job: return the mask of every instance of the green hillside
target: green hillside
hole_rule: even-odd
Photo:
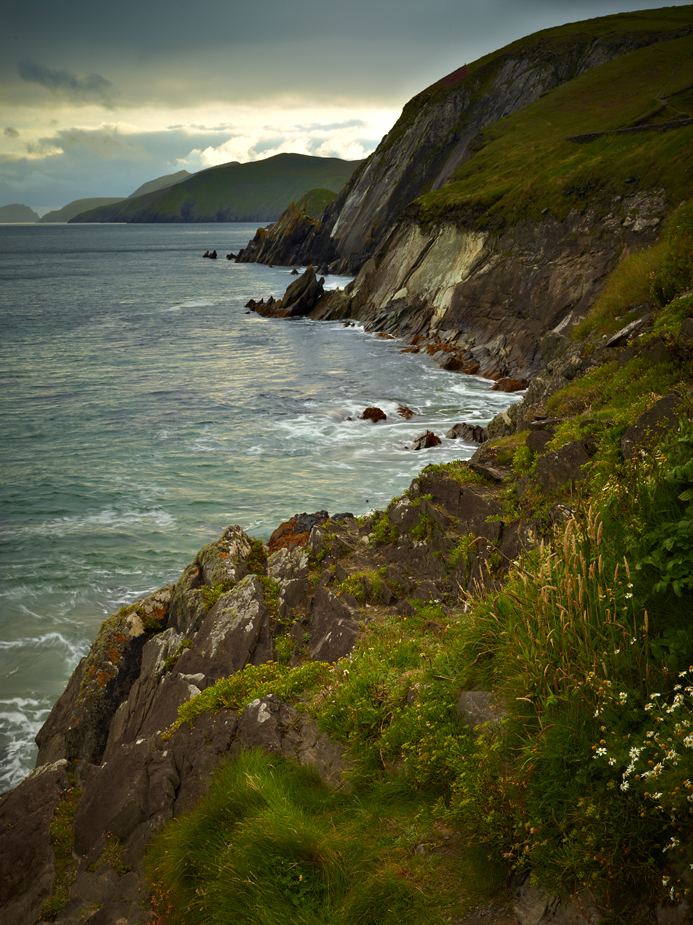
[[[447,215],[474,220],[478,227],[500,228],[524,218],[539,220],[546,209],[561,220],[573,209],[609,212],[613,197],[631,194],[639,189],[665,188],[674,203],[689,195],[693,165],[693,95],[690,88],[693,77],[693,36],[689,36],[644,47],[604,64],[547,93],[531,105],[497,122],[478,135],[475,155],[454,173],[450,181],[441,190],[424,194],[417,203],[419,219],[425,224]]]
[[[98,197],[96,198],[88,198],[75,200],[58,210],[54,210],[46,214],[37,221],[44,223],[61,222],[68,222],[81,213],[85,211],[117,203],[122,201],[122,197]]]
[[[0,223],[36,222],[39,218],[37,214],[28,206],[21,204],[11,204],[0,207]]]
[[[144,183],[126,198],[132,199],[139,196],[167,188],[186,179],[192,175],[184,169],[173,174],[162,176]]]
[[[83,212],[73,220],[83,222],[206,222],[275,221],[287,205],[300,199],[306,192],[320,187],[336,193],[349,178],[361,161],[346,161],[336,158],[321,158],[295,154],[281,154],[271,158],[246,164],[232,163],[211,168],[165,190],[126,200],[116,205]]]

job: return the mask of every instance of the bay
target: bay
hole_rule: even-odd
[[[256,231],[253,224],[189,225],[0,225],[0,359],[1,532],[0,537],[0,790],[14,785],[32,768],[37,752],[32,740],[106,615],[177,576],[198,550],[233,522],[265,541],[277,524],[302,511],[361,512],[384,507],[426,463],[471,456],[474,447],[453,440],[423,454],[404,449],[425,428],[441,434],[456,422],[484,423],[518,397],[493,392],[487,379],[445,373],[423,356],[400,353],[402,345],[338,323],[262,319],[244,309],[247,300],[281,296],[292,278],[289,269],[228,262],[223,256],[244,246]],[[357,420],[365,406],[381,406],[388,420],[377,425]],[[400,403],[417,412],[409,422],[396,414]],[[327,286],[344,286],[349,278],[329,276]],[[201,258],[207,249],[219,252],[217,261]]]

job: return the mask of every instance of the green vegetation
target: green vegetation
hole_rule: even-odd
[[[152,884],[154,908],[169,925],[221,925],[230,921],[243,925],[335,925],[444,923],[440,905],[460,891],[459,882],[449,885],[439,879],[435,855],[414,849],[442,836],[430,825],[430,801],[393,784],[375,786],[355,799],[347,794],[328,790],[313,772],[279,757],[247,751],[221,769],[203,801],[190,813],[171,824],[156,839],[145,864]],[[490,885],[488,872],[483,886]]]
[[[293,154],[282,154],[246,164],[232,163],[208,169],[163,190],[157,190],[98,209],[83,210],[74,220],[82,222],[204,222],[275,221],[289,204],[311,192],[310,204],[319,200],[320,189],[338,193],[360,162]]]
[[[601,217],[621,208],[623,199],[639,190],[664,189],[673,203],[679,203],[691,192],[687,172],[693,169],[693,125],[668,131],[646,131],[634,134],[607,134],[587,143],[576,144],[568,138],[584,133],[608,132],[647,123],[654,113],[653,104],[661,97],[678,100],[675,118],[693,117],[693,102],[685,92],[690,81],[687,64],[693,53],[693,38],[686,37],[641,48],[591,70],[549,92],[529,106],[497,122],[482,132],[483,144],[442,189],[417,199],[418,220],[426,226],[444,216],[471,223],[480,228],[499,229],[525,219],[540,221],[546,210],[561,221],[574,209],[581,213],[589,208]]]
[[[300,198],[295,204],[296,208],[302,211],[310,218],[318,218],[327,206],[331,202],[336,198],[337,191],[319,188],[309,191]]]
[[[95,197],[91,198],[75,200],[58,210],[54,210],[46,214],[37,220],[42,223],[61,222],[69,222],[76,216],[86,211],[108,206],[125,201],[122,197]]]
[[[73,855],[74,847],[74,836],[72,825],[82,792],[78,789],[73,775],[68,775],[71,786],[63,795],[55,810],[53,819],[50,826],[51,843],[55,859],[55,872],[52,892],[50,897],[42,906],[40,916],[42,920],[53,922],[69,899],[69,890],[77,875],[78,862]]]

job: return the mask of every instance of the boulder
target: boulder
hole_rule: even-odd
[[[312,600],[310,618],[310,658],[314,661],[325,661],[332,663],[352,652],[358,635],[358,622],[350,608],[339,598],[324,587],[319,586]]]
[[[328,511],[324,510],[309,514],[304,512],[293,517],[288,521],[283,523],[272,533],[268,545],[270,556],[282,549],[290,549],[306,545],[313,527],[326,523],[329,519]]]
[[[397,411],[398,415],[408,420],[415,416],[415,412],[414,412],[406,406],[399,405]]]
[[[431,431],[427,431],[424,433],[419,435],[414,441],[411,448],[416,451],[423,449],[432,448],[441,444],[441,439]]]
[[[551,440],[555,434],[554,428],[542,429],[544,430],[530,431],[525,442],[526,446],[536,455],[540,455],[545,452],[547,445]]]
[[[491,692],[483,691],[463,691],[458,697],[455,707],[456,712],[464,724],[472,730],[487,723],[494,724],[499,722],[504,716],[506,711],[496,700]]]
[[[635,335],[651,329],[654,319],[654,306],[648,303],[643,305],[631,307],[627,309],[628,313],[636,309],[644,309],[647,311],[639,317],[622,328],[610,338],[606,342],[605,346],[608,348],[615,348],[625,346],[631,338]]]
[[[582,469],[589,461],[590,457],[582,441],[575,441],[565,445],[561,449],[545,454],[538,459],[533,477],[534,481],[544,490],[548,492],[552,491],[571,481],[575,482],[587,478],[587,473]]]
[[[323,295],[324,278],[318,280],[313,266],[309,266],[301,276],[290,284],[281,300],[281,312],[283,316],[297,317],[307,315],[317,304]]]
[[[360,420],[371,420],[374,424],[382,420],[386,420],[387,418],[386,414],[378,407],[367,407],[360,416]]]
[[[508,393],[512,393],[525,390],[528,384],[526,380],[518,380],[508,377],[502,377],[496,381],[491,390],[494,391],[500,391]]]
[[[659,400],[647,411],[641,415],[638,419],[624,434],[621,440],[621,446],[623,454],[626,459],[632,458],[639,448],[662,437],[668,431],[678,427],[678,418],[682,408],[682,398],[677,392],[673,392]]]
[[[463,422],[454,424],[444,436],[448,439],[460,439],[471,443],[482,444],[488,440],[488,432],[486,428],[479,425],[469,424]]]

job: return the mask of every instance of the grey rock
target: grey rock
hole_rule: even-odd
[[[567,444],[559,450],[548,453],[538,459],[533,478],[542,489],[548,492],[555,490],[570,481],[574,482],[585,479],[587,475],[583,468],[589,461],[589,456],[582,441],[576,441]]]
[[[635,320],[626,325],[610,338],[607,341],[605,345],[608,348],[613,348],[625,346],[628,342],[630,338],[647,330],[652,327],[654,317],[653,306],[647,304],[636,307],[648,310]],[[635,310],[632,308],[628,308],[628,312]]]
[[[488,429],[479,425],[473,425],[462,422],[456,424],[446,432],[445,436],[449,439],[460,439],[471,443],[482,444],[488,440]]]
[[[621,446],[624,458],[628,459],[632,458],[639,448],[659,439],[668,431],[678,427],[678,418],[682,403],[681,397],[678,393],[674,392],[659,400],[647,411],[641,415],[638,419],[624,434],[621,440]]]
[[[505,716],[505,710],[496,700],[491,692],[481,691],[463,691],[459,696],[455,705],[455,709],[462,722],[472,730],[487,723],[494,724],[499,722]]]
[[[310,658],[315,661],[319,660],[333,663],[351,652],[358,636],[358,623],[349,607],[339,598],[323,587],[318,587],[312,601],[310,620]]]

